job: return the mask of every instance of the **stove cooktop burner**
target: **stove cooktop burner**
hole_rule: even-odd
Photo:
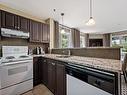
[[[26,55],[22,55],[24,56],[19,56],[19,58],[25,58],[30,57]]]
[[[15,59],[15,57],[13,56],[10,56],[6,57],[6,59]]]

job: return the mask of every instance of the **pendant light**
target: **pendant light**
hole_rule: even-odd
[[[92,10],[93,12],[92,7],[92,0],[90,0],[90,2],[88,3],[90,3],[89,7],[90,11],[90,17],[86,24],[86,25],[91,26],[95,24],[95,22],[92,15]]]
[[[62,20],[62,26],[63,24],[64,23],[63,20],[64,13],[61,13]],[[62,34],[66,33],[65,32],[64,27],[63,29],[63,25],[61,31]]]

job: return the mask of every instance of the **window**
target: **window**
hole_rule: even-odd
[[[59,39],[60,43],[59,41],[60,45],[59,47],[62,48],[67,48],[71,47],[71,30],[67,28],[68,29],[64,28],[63,29],[60,25],[60,31],[59,29],[60,34],[59,32],[60,36],[59,34],[60,39],[59,37],[60,41]]]
[[[80,47],[85,47],[85,37],[81,35],[80,36]]]
[[[114,37],[116,36],[112,37],[112,47],[122,47],[122,52],[127,52],[127,36],[123,36],[125,35],[121,36],[118,36]]]
[[[111,43],[112,47],[121,47],[121,52],[122,50],[121,55],[121,59],[123,60],[125,52],[126,54],[127,52],[127,35],[119,35],[117,36],[112,36],[112,40]]]

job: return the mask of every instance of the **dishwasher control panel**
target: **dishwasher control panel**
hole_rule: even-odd
[[[115,79],[114,75],[106,73],[98,72],[97,73],[94,69],[94,71],[90,69],[81,68],[74,66],[66,66],[66,72],[67,74],[76,78],[88,84],[100,89],[109,93],[112,95],[115,95],[115,81],[114,77]]]

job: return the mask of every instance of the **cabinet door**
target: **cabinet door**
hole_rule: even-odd
[[[47,42],[51,41],[50,40],[50,27],[47,23]]]
[[[55,93],[56,82],[55,73],[55,61],[54,63],[51,59],[49,62],[48,60],[48,86],[47,84],[48,88],[53,92],[51,93]]]
[[[2,20],[1,15],[2,14],[0,9],[0,27],[1,29],[1,24]]]
[[[43,63],[41,64],[43,64],[42,75],[43,73],[42,77],[42,81],[45,86],[47,86],[48,82],[48,69],[47,60],[45,59],[43,59]]]
[[[49,25],[47,24],[43,24],[43,42],[49,42],[49,32],[50,34],[49,30],[50,32],[49,28]]]
[[[65,66],[62,64],[57,64],[56,67],[56,95],[66,95],[66,79]]]
[[[24,31],[25,32],[29,32],[29,23],[30,25],[29,19],[19,16],[18,17],[18,30]]]
[[[31,20],[30,21],[30,42],[39,42],[38,35],[39,35],[38,32],[39,31],[38,26],[38,22]]]
[[[1,27],[1,21],[2,23],[1,19],[2,21],[1,16],[1,9],[0,12],[0,29]],[[0,32],[0,41],[1,39],[1,30]]]
[[[42,23],[38,22],[38,38],[39,42],[42,42],[42,36],[43,38],[42,34],[43,35]]]
[[[36,85],[40,84],[40,68],[39,70],[40,66],[38,61],[38,57],[34,57],[33,60],[33,83],[35,87]]]
[[[15,22],[17,19],[16,20],[16,15],[13,14],[8,12],[2,11],[2,27],[12,29],[16,29],[17,27],[16,28],[17,24],[16,26]]]

